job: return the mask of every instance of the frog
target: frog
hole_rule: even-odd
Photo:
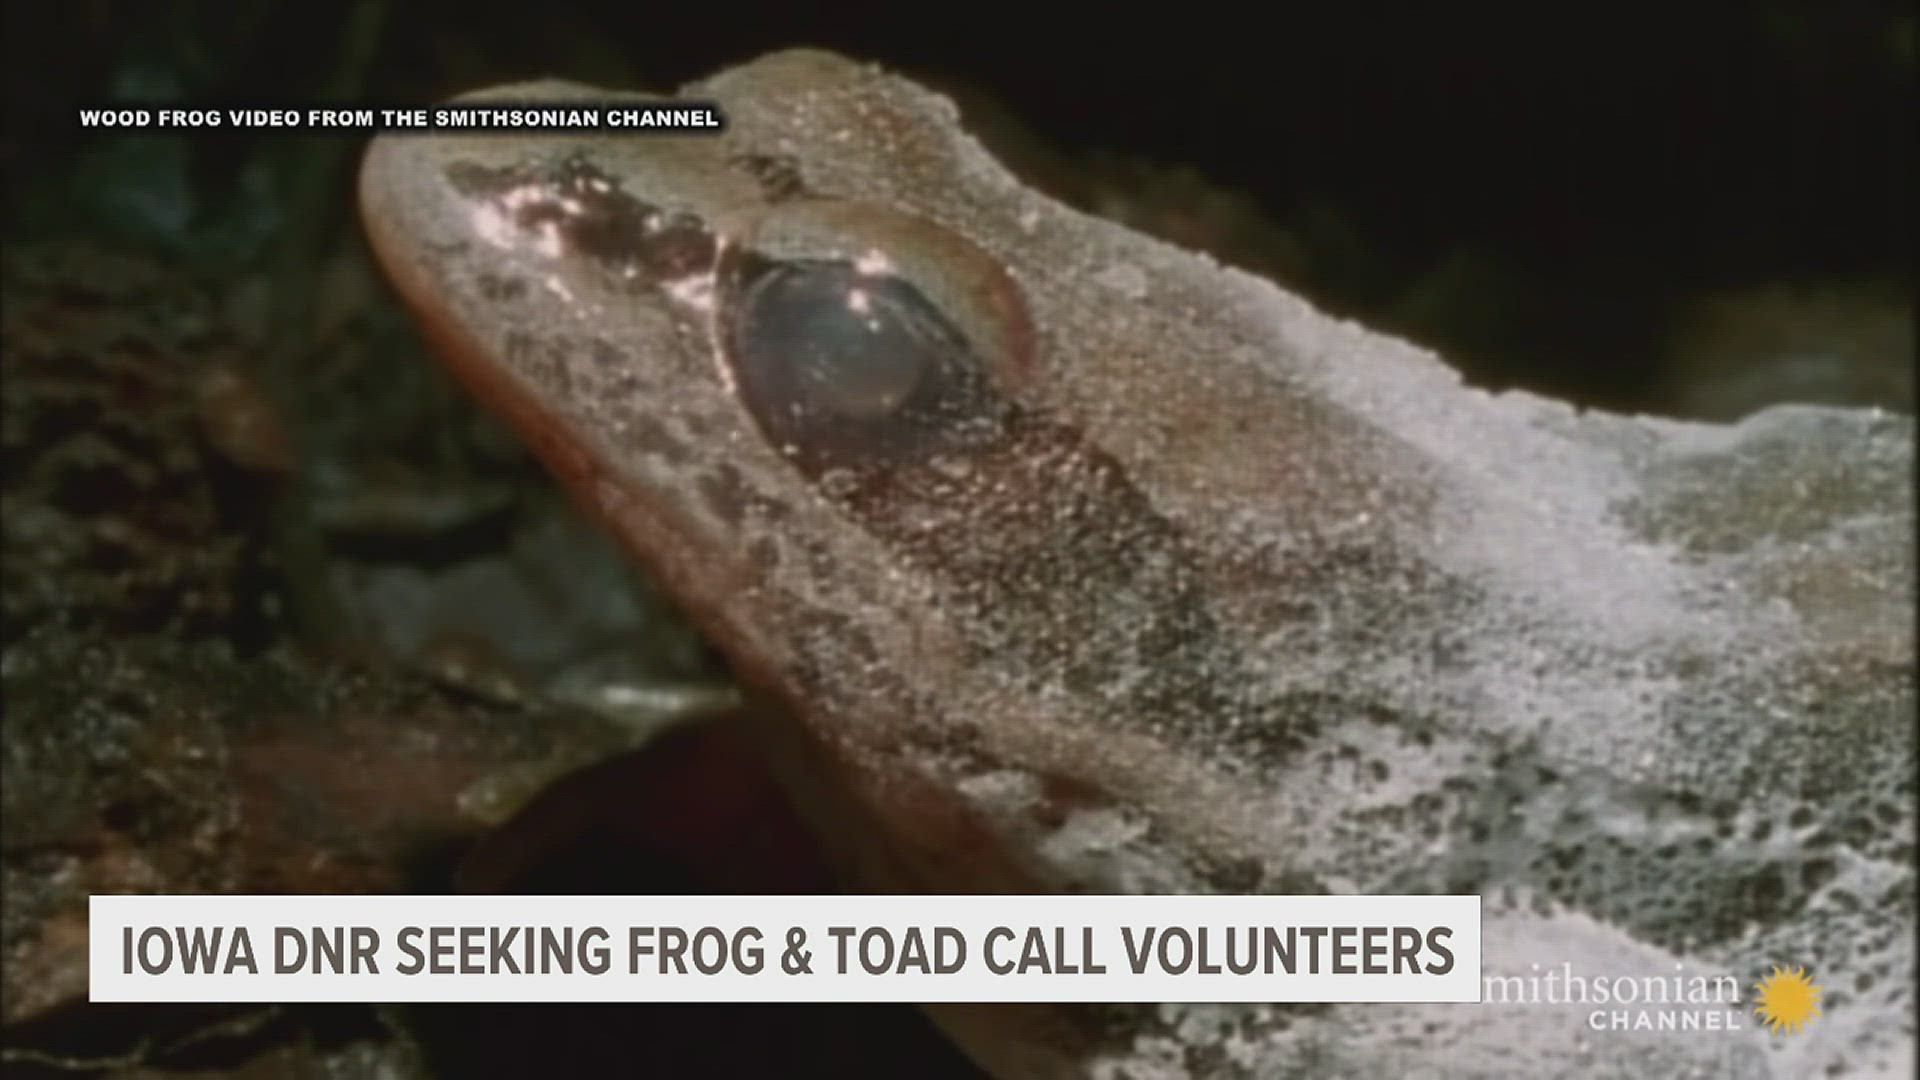
[[[1829,1068],[1865,1075],[1912,1065],[1912,418],[1880,410],[1779,405],[1726,425],[1618,415],[1468,385],[1440,356],[1320,310],[1271,281],[1065,207],[1023,184],[973,139],[951,101],[882,66],[804,48],[768,55],[683,88],[677,99],[717,106],[718,133],[393,133],[373,140],[359,174],[361,216],[380,264],[440,357],[658,581],[725,656],[752,698],[743,723],[850,890],[883,893],[1469,893],[1482,896],[1483,973],[1727,971],[1750,983],[1766,961],[1801,963],[1840,985],[1808,1036],[1776,1046],[1755,1025],[1692,1040],[1599,1029],[1590,1010],[1509,1005],[941,1005],[929,1014],[993,1077],[1788,1076]],[[664,96],[547,80],[474,91],[459,103],[642,103]]]

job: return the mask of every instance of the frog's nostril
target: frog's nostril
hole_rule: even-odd
[[[701,220],[690,213],[662,211],[625,191],[617,178],[582,159],[566,156],[554,161],[532,160],[508,167],[491,167],[468,161],[456,161],[443,170],[448,184],[472,205],[474,232],[499,248],[523,248],[554,259],[576,252],[624,280],[644,286],[710,270],[717,242]]]

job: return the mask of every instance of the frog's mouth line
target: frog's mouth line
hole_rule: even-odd
[[[571,436],[565,426],[511,370],[488,359],[488,351],[473,329],[437,301],[446,284],[435,279],[430,269],[410,253],[397,228],[387,223],[409,219],[388,184],[377,178],[370,158],[361,179],[362,218],[374,255],[438,358],[486,410],[520,435],[536,457],[578,503],[676,595],[704,595],[712,590],[713,566],[704,566],[700,579],[710,584],[699,589],[684,565],[696,556],[691,551],[676,559],[673,553],[687,546],[679,538],[694,534],[668,518],[670,506],[651,506],[644,515],[633,512],[604,481],[613,471],[582,441]],[[701,626],[711,639],[723,627]],[[708,603],[702,608],[716,611],[722,605]],[[700,611],[688,615],[699,623]]]

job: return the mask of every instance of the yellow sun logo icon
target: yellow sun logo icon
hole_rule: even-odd
[[[1809,1019],[1822,1015],[1817,1003],[1822,991],[1811,980],[1803,967],[1788,971],[1776,965],[1768,976],[1755,986],[1758,1004],[1754,1011],[1775,1035],[1784,1030],[1800,1033]]]

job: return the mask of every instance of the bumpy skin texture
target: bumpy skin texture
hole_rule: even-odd
[[[1483,892],[1485,972],[1731,972],[1747,987],[1773,963],[1806,964],[1829,988],[1825,1018],[1776,1047],[1758,1030],[1683,1036],[1588,1031],[1586,1008],[1469,1005],[950,1011],[939,1017],[981,1063],[1004,1077],[1782,1076],[1903,1070],[1912,1058],[1912,420],[1880,413],[1780,407],[1727,427],[1584,414],[1526,395],[1471,391],[1430,354],[1328,317],[1266,282],[1068,210],[1024,188],[964,134],[949,103],[893,75],[819,52],[784,52],[718,75],[685,95],[720,102],[729,124],[723,137],[382,137],[363,169],[363,212],[385,267],[453,365],[656,572],[773,706],[765,732],[857,888],[942,890]],[[848,311],[907,335],[921,383],[861,351]],[[640,97],[544,82],[474,94],[498,100]]]

